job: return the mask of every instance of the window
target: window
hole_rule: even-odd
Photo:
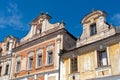
[[[0,75],[1,77],[2,67],[2,66],[0,66]]]
[[[36,30],[36,34],[40,34],[42,31],[42,29],[39,25]]]
[[[28,69],[32,69],[33,61],[33,57],[29,57],[29,62]]]
[[[52,64],[53,60],[53,52],[52,51],[48,51],[47,58],[47,63],[48,65]]]
[[[7,63],[5,71],[5,75],[8,75],[9,65]]]
[[[95,23],[91,25],[90,24],[90,29],[91,35],[90,33],[91,36],[97,34],[96,23]]]
[[[17,61],[16,68],[16,72],[19,72],[20,70],[20,61]]]
[[[6,46],[6,50],[9,50],[9,41]]]
[[[98,67],[100,67],[108,65],[107,60],[107,54],[106,50],[102,50],[104,51],[98,51]]]
[[[37,67],[43,66],[42,65],[42,55],[40,53],[37,57]]]
[[[78,68],[77,70],[77,57],[73,58],[71,58],[71,73],[77,72]]]

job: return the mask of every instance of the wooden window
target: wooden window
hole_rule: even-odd
[[[47,56],[47,65],[48,65],[52,64],[53,60],[53,51],[48,51]]]
[[[0,75],[1,77],[2,67],[2,66],[0,66]]]
[[[90,33],[91,36],[97,34],[96,23],[95,23],[91,25],[90,24],[90,29],[91,35]]]
[[[5,70],[5,75],[8,75],[9,65],[7,63]]]
[[[107,54],[106,50],[102,50],[104,51],[98,51],[98,57],[97,55],[98,59],[98,67],[107,66],[108,64],[107,58]]]
[[[77,57],[73,58],[71,58],[71,73],[77,72],[78,69],[77,64]]]
[[[28,69],[32,69],[33,63],[33,57],[29,57],[29,62]]]
[[[16,68],[16,72],[19,72],[20,70],[20,61],[17,61]]]
[[[38,54],[37,59],[37,67],[43,66],[42,65],[42,54]]]

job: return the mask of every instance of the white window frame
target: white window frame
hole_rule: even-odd
[[[97,61],[98,67],[101,67],[108,66],[108,54],[107,56],[108,53],[106,48],[104,49],[99,51],[98,49],[97,58],[99,57],[99,60],[100,62]],[[100,54],[103,55],[101,54],[104,54],[103,52],[105,51],[105,53],[106,54],[104,58],[104,56],[101,56],[101,60],[100,58]],[[103,63],[102,64],[102,65],[99,64]],[[99,53],[99,52],[100,52],[100,53]]]
[[[9,74],[9,72],[10,64],[7,63],[5,66],[5,70],[4,75],[10,75]],[[8,64],[8,67],[7,74],[6,74],[6,70]]]
[[[15,70],[17,74],[20,71],[20,65],[21,65],[21,63],[20,60],[18,60],[16,61],[16,68]],[[20,62],[20,64],[19,64],[19,68],[18,68],[18,62]],[[18,69],[18,70],[17,70]]]
[[[52,65],[54,61],[54,45],[53,44],[49,44],[46,49],[46,66]],[[47,52],[52,52],[52,63],[50,64],[48,64],[48,55],[49,53]]]
[[[46,64],[48,65],[52,65],[53,64],[53,50],[49,50],[51,51],[47,51],[47,58],[46,56],[47,60],[46,62],[47,62]],[[52,62],[50,63],[48,63],[48,61],[49,54],[51,53],[52,51]],[[49,52],[50,52],[50,53],[49,53]]]
[[[28,70],[32,70],[34,61],[34,51],[32,51],[28,53]],[[30,65],[30,58],[33,58],[32,65],[31,69],[29,65]]]
[[[21,67],[19,67],[19,71],[17,71],[17,62],[20,62],[20,66],[21,64],[21,56],[19,55],[17,56],[16,57],[16,61],[15,72],[18,73],[20,71]]]
[[[36,51],[36,68],[41,68],[43,63],[43,48],[38,48]],[[39,67],[38,64],[38,56],[42,55],[40,56],[42,56],[42,63]]]

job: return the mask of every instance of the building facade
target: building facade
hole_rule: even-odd
[[[12,70],[12,79],[15,80],[59,80],[60,75],[59,74],[60,70],[59,72],[59,54],[61,49],[67,50],[65,49],[71,48],[71,47],[76,45],[76,38],[71,35],[64,27],[64,23],[62,22],[60,22],[52,24],[49,22],[51,18],[52,17],[47,14],[41,13],[38,17],[33,20],[30,25],[31,25],[31,28],[29,32],[25,37],[21,39],[20,43],[13,49],[13,53],[14,57],[13,64],[14,64]]]
[[[0,80],[120,80],[120,27],[114,27],[114,26],[107,23],[106,18],[106,13],[102,11],[98,10],[94,11],[93,11],[85,16],[81,22],[83,26],[83,31],[81,36],[77,39],[72,35],[65,29],[65,23],[63,22],[59,22],[52,24],[50,22],[51,16],[46,13],[46,14],[42,13],[30,23],[31,28],[28,34],[24,37],[18,43],[17,39],[12,36],[10,36],[6,37],[4,41],[0,43]]]
[[[106,13],[102,11],[96,10],[98,11],[93,11],[84,17],[81,23],[82,23],[83,27],[83,32],[81,36],[78,39],[76,43],[76,47],[65,51],[61,58],[62,59],[61,62],[61,80],[119,80],[120,78],[120,40],[120,27],[118,28],[116,28],[106,22]],[[63,71],[65,72],[62,72]]]
[[[9,36],[5,38],[3,42],[0,43],[0,80],[7,80],[11,79],[11,75],[12,61],[13,58],[12,53],[12,47],[13,49],[16,45],[17,39],[12,36]]]

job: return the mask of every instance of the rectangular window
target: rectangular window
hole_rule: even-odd
[[[42,55],[39,54],[37,57],[37,67],[43,66],[42,65]]]
[[[6,50],[9,50],[9,41],[6,46]]]
[[[77,57],[73,58],[71,58],[71,73],[77,72],[78,68],[77,70]]]
[[[53,60],[53,52],[52,51],[48,51],[48,53],[47,57],[48,55],[47,59],[47,63],[48,65],[52,64]]]
[[[0,66],[0,75],[1,77],[2,67],[2,66]]]
[[[6,65],[5,74],[6,75],[8,75],[9,65]]]
[[[91,25],[90,24],[90,29],[91,35],[90,33],[91,36],[97,34],[96,23],[95,23]]]
[[[42,27],[41,26],[37,26],[36,30],[36,34],[41,34],[42,30]]]
[[[32,69],[33,61],[33,57],[29,57],[29,62],[28,69]]]
[[[16,68],[16,72],[19,72],[20,70],[20,61],[17,61]]]
[[[106,50],[102,51],[98,51],[98,67],[100,67],[108,65],[107,58],[107,54]]]

